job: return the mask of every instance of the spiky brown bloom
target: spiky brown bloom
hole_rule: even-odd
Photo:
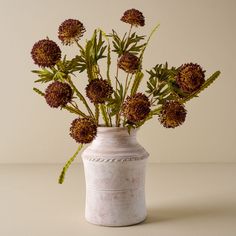
[[[48,105],[53,108],[63,107],[64,106],[69,102],[71,101],[73,94],[73,92],[69,84],[60,82],[59,81],[55,81],[48,86],[45,92],[45,98]]]
[[[186,117],[186,113],[187,113],[185,108],[184,105],[183,105],[176,101],[167,101],[162,107],[162,108],[161,112],[159,116],[159,120],[164,127],[169,128],[174,128],[180,125],[184,122]]]
[[[145,20],[143,15],[142,12],[139,11],[135,9],[130,9],[126,11],[125,11],[121,19],[121,21],[125,22],[126,23],[131,24],[133,26],[144,26],[145,24]]]
[[[73,19],[67,19],[59,26],[58,33],[58,37],[62,42],[65,45],[70,45],[81,38],[86,30],[85,29],[83,25],[79,20]]]
[[[32,49],[31,52],[32,59],[34,60],[34,63],[41,67],[51,67],[55,65],[61,58],[61,51],[59,47],[54,41],[47,39],[42,39],[44,40],[40,40],[34,44]]]
[[[127,52],[121,56],[118,62],[118,67],[128,73],[136,73],[139,67],[140,61],[138,57],[131,53]]]
[[[107,98],[109,98],[113,91],[113,89],[109,83],[108,84],[107,80],[99,79],[94,79],[87,85],[86,90],[86,94],[88,98],[89,98],[92,103],[104,103]]]
[[[95,123],[89,118],[76,118],[72,123],[70,129],[70,135],[76,142],[85,144],[86,143],[90,143],[95,137],[97,133],[97,127]]]
[[[176,77],[176,81],[180,88],[184,93],[190,94],[194,92],[200,88],[205,81],[205,70],[204,72],[200,65],[191,63],[188,63],[181,66]]]
[[[123,105],[122,110],[124,117],[126,117],[129,122],[134,122],[134,123],[142,120],[146,118],[148,115],[150,111],[150,102],[147,96],[141,93],[138,93],[133,96],[128,96],[126,100]]]

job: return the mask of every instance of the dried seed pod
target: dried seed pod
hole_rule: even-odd
[[[131,24],[133,26],[144,26],[145,24],[145,19],[142,13],[142,12],[139,11],[135,9],[130,9],[126,11],[125,11],[121,19],[121,21],[125,22],[126,23]]]
[[[44,40],[40,40],[34,44],[32,49],[31,52],[32,59],[34,60],[34,63],[41,67],[51,67],[55,65],[61,58],[61,51],[59,47],[54,41],[47,39],[42,39]]]
[[[121,56],[118,62],[118,67],[128,73],[136,73],[139,68],[140,61],[138,57],[131,53],[127,52]]]
[[[159,116],[159,120],[162,125],[167,128],[174,128],[181,125],[185,120],[186,116],[186,112],[187,114],[185,107],[177,101],[167,101],[162,107],[162,108],[161,112]]]
[[[184,93],[190,94],[194,92],[200,88],[205,81],[205,71],[203,71],[200,65],[191,63],[187,63],[189,64],[185,64],[180,67],[177,75],[175,79],[176,79],[176,82],[180,88]]]
[[[45,92],[45,98],[48,105],[53,108],[63,107],[64,106],[69,102],[72,100],[73,92],[69,84],[60,82],[59,81],[55,81],[48,86]]]
[[[113,91],[113,89],[109,83],[108,84],[107,80],[99,79],[94,79],[87,85],[86,90],[86,94],[88,98],[89,98],[92,103],[104,103],[106,99],[110,97]]]
[[[71,19],[67,19],[59,26],[58,33],[58,37],[62,42],[65,45],[70,45],[79,40],[83,35],[86,30],[85,29],[83,25],[79,20]]]
[[[122,110],[124,117],[126,117],[129,122],[134,122],[134,123],[142,120],[146,118],[148,115],[150,111],[150,102],[147,96],[141,93],[138,93],[133,96],[129,97],[127,97],[127,98],[123,105]]]
[[[93,120],[89,118],[76,118],[72,123],[70,129],[70,135],[76,142],[84,144],[92,142],[95,137],[96,137],[97,131],[97,127]]]

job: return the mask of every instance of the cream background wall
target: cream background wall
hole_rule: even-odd
[[[235,71],[236,53],[236,0],[202,0],[194,1],[190,0],[166,1],[152,0],[145,1],[135,0],[128,1],[122,0],[118,1],[102,0],[98,1],[86,0],[44,0],[40,1],[32,0],[0,0],[0,52],[1,88],[0,97],[1,101],[0,130],[0,163],[47,163],[64,162],[76,150],[76,144],[68,135],[69,126],[74,116],[62,111],[50,109],[39,96],[35,95],[32,91],[34,76],[30,71],[35,68],[30,57],[30,53],[33,43],[47,36],[56,41],[61,45],[57,38],[57,28],[62,21],[68,18],[77,18],[83,22],[87,30],[85,38],[90,36],[94,28],[100,27],[108,32],[113,28],[122,33],[127,29],[127,25],[119,21],[122,14],[125,10],[133,7],[142,11],[146,18],[146,26],[138,31],[146,35],[157,22],[161,22],[161,27],[153,39],[145,55],[144,68],[150,68],[156,64],[168,61],[170,65],[178,66],[185,62],[197,62],[202,65],[209,75],[219,68],[222,73],[220,79],[199,97],[187,104],[188,115],[185,124],[180,128],[169,130],[160,126],[158,120],[154,119],[143,127],[139,133],[139,140],[150,153],[150,162],[236,162],[235,144],[236,138],[236,113],[235,109],[236,95],[235,91],[236,85]],[[61,46],[63,50],[71,55],[76,47],[70,49]],[[86,85],[86,76],[80,78],[82,87]]]

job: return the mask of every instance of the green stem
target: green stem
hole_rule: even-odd
[[[62,108],[70,112],[81,116],[85,118],[88,116],[77,108],[72,107],[68,105],[67,105],[63,107]]]
[[[95,119],[94,115],[87,102],[81,93],[80,93],[76,87],[73,83],[70,77],[68,75],[67,80],[68,82],[75,92],[79,99],[83,102],[87,109],[90,115],[93,119]]]
[[[64,182],[66,172],[70,166],[71,164],[74,160],[78,154],[81,149],[82,149],[83,145],[84,144],[80,144],[78,148],[72,157],[67,161],[62,170],[58,180],[58,183],[61,184]]]
[[[107,71],[106,76],[107,74],[107,80],[109,83],[110,85],[111,83],[110,74],[111,58],[111,49],[110,44],[109,37],[107,37],[106,33],[101,29],[99,29],[103,36],[106,40],[108,45],[107,50]]]
[[[116,77],[116,91],[117,93],[118,85],[118,79],[119,73],[119,69],[118,64],[119,60],[117,57],[117,65],[115,79]]]
[[[127,87],[128,83],[128,80],[129,74],[128,72],[125,80],[125,85],[124,89],[125,87],[124,91],[124,95],[122,100],[122,104],[125,99],[125,97],[127,93],[127,89],[128,85]]]
[[[116,80],[115,87],[116,90],[115,90],[117,93],[118,85],[118,80],[119,72],[118,61],[118,57],[117,60],[117,66],[115,80]],[[115,117],[115,123],[118,128],[119,125],[119,113],[117,113]]]
[[[80,49],[83,53],[84,51],[83,47],[79,44],[77,40],[75,41],[77,45]]]
[[[106,112],[105,105],[104,104],[100,104],[100,108],[103,119],[105,123],[105,126],[107,127],[111,126],[109,124],[109,120],[108,116]]]
[[[79,109],[77,105],[78,104],[74,105],[71,101],[70,103],[72,107],[73,107],[75,111],[77,111],[78,114],[84,117],[87,117],[87,115],[80,110]]]
[[[95,104],[95,117],[97,125],[99,125],[99,105],[97,104]]]
[[[142,50],[139,57],[140,62],[139,69],[140,71],[141,65],[141,64],[143,56],[148,44],[150,43],[148,42],[152,39],[151,38],[158,28],[159,28],[160,24],[157,24],[153,29],[150,34],[147,40],[146,44]]]
[[[128,37],[126,38],[129,38],[131,33],[132,27],[134,25],[131,25],[128,33]]]
[[[150,112],[152,115],[159,115],[162,109],[162,106],[160,106],[160,107],[155,109]]]
[[[112,118],[110,114],[109,108],[107,108],[107,113],[109,118],[110,126],[112,127],[113,126],[112,122]]]
[[[123,99],[122,103],[123,103],[129,90],[129,89],[133,75],[131,74],[130,78],[128,78],[129,74],[128,73],[126,79],[125,83],[125,87]]]

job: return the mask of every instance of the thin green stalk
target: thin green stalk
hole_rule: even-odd
[[[107,50],[107,70],[106,77],[107,75],[107,80],[109,83],[110,85],[111,83],[110,74],[111,58],[111,49],[110,44],[109,37],[107,37],[106,33],[101,29],[99,29],[103,36],[106,40],[108,45]]]
[[[99,105],[97,104],[95,104],[95,119],[98,126],[99,124]]]
[[[71,101],[70,103],[71,105],[78,114],[84,117],[87,117],[87,115],[80,110],[75,102],[76,105],[74,105]],[[69,107],[69,106],[68,105],[68,107]]]
[[[118,85],[118,80],[119,72],[118,61],[118,57],[117,60],[117,66],[115,80],[116,80],[115,87],[116,90],[115,90],[117,93]],[[116,114],[115,117],[115,121],[117,128],[119,125],[119,114]]]
[[[127,93],[127,89],[128,81],[129,74],[128,72],[125,80],[125,85],[124,89],[125,87],[124,92],[123,101],[121,102],[123,102]]]
[[[131,25],[129,30],[127,38],[129,38],[131,33],[132,27],[134,25]]]
[[[84,51],[83,47],[79,44],[77,40],[75,41],[77,45],[80,49],[83,53]]]
[[[143,56],[148,44],[149,44],[149,42],[151,38],[158,28],[159,28],[160,24],[157,24],[153,29],[150,34],[147,40],[146,44],[142,50],[139,57],[140,62],[139,67],[139,71],[141,68],[142,60]]]
[[[90,115],[93,119],[95,119],[94,115],[87,102],[83,96],[76,87],[73,83],[70,77],[68,76],[67,80],[70,85],[73,89],[78,97],[84,104],[86,107]]]
[[[105,123],[105,126],[107,127],[111,126],[109,124],[109,119],[106,111],[105,106],[104,104],[100,104],[100,108],[103,119]]]
[[[159,115],[162,109],[161,105],[160,107],[159,107],[155,109],[150,112],[152,116],[153,115]]]
[[[117,57],[117,65],[115,79],[116,77],[116,91],[117,93],[118,86],[118,82],[119,70],[118,63],[119,61]]]
[[[127,93],[128,93],[132,78],[133,75],[132,74],[128,80],[127,78],[128,82],[126,80],[126,83],[124,95],[123,99],[122,104],[124,103]],[[125,125],[126,119],[124,117],[123,123],[123,127]],[[128,79],[128,76],[127,77]]]
[[[81,116],[85,118],[88,116],[77,108],[72,107],[68,105],[67,105],[62,108],[70,112]]]
[[[111,117],[109,108],[107,106],[107,113],[109,118],[109,122],[111,127],[113,126],[112,121],[112,117]]]
[[[74,160],[78,154],[81,149],[82,149],[83,145],[84,144],[80,144],[78,147],[78,148],[74,154],[66,163],[63,168],[58,180],[58,183],[61,184],[64,182],[65,176],[66,173],[71,164]]]
[[[123,99],[122,103],[123,103],[125,99],[129,89],[133,75],[130,76],[130,78],[128,78],[129,74],[128,73],[126,79],[125,83],[125,87]]]

